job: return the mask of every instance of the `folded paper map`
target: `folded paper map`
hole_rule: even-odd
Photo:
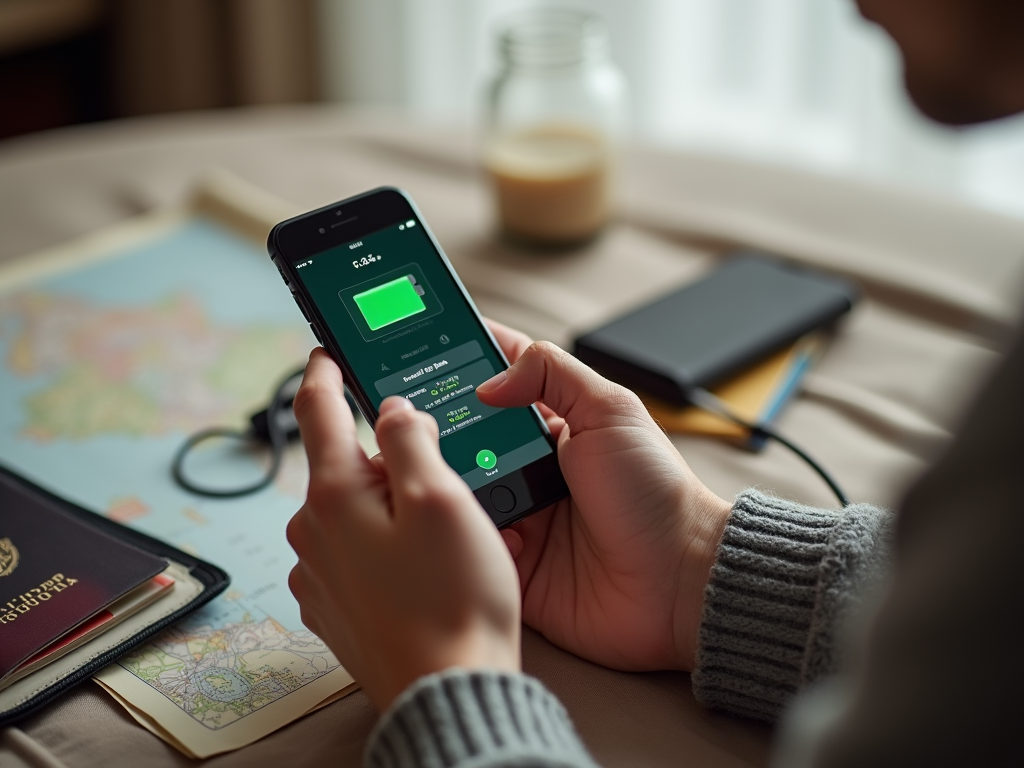
[[[295,558],[284,537],[285,524],[304,499],[307,476],[301,445],[290,448],[276,482],[260,493],[234,500],[199,499],[173,485],[169,469],[172,456],[187,434],[210,425],[244,426],[248,414],[263,407],[278,379],[304,362],[315,341],[288,298],[262,244],[272,223],[295,213],[224,177],[202,189],[190,208],[144,216],[0,269],[0,460],[33,481],[83,505],[223,566],[232,576],[232,588],[205,607],[104,670],[96,679],[144,726],[191,757],[204,757],[246,745],[355,688],[352,679],[321,641],[304,628],[286,580]],[[212,459],[225,482],[250,480],[265,457],[222,452]],[[372,448],[372,433],[364,426],[361,438]]]

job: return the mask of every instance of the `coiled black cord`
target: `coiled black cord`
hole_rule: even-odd
[[[296,392],[304,370],[300,368],[290,374],[279,383],[266,410],[251,417],[252,426],[247,430],[219,427],[204,429],[188,437],[175,454],[172,463],[172,475],[176,483],[184,489],[198,495],[214,498],[233,498],[248,495],[263,489],[271,483],[279,472],[287,443],[298,435],[297,425],[291,412],[290,405]],[[217,488],[203,485],[189,478],[185,470],[185,460],[197,445],[215,437],[230,438],[249,443],[268,445],[270,452],[270,463],[264,474],[255,482],[235,488]]]

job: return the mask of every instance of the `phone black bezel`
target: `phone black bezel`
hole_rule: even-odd
[[[315,336],[341,368],[347,386],[361,412],[371,426],[375,425],[378,415],[362,385],[298,275],[294,264],[336,247],[347,244],[412,218],[422,227],[446,269],[468,305],[482,331],[505,366],[510,364],[445,253],[409,195],[399,188],[385,186],[377,188],[286,220],[275,225],[268,238],[268,252]],[[557,460],[557,445],[537,407],[530,405],[529,410],[552,449],[552,453],[474,491],[475,496],[498,527],[506,527],[563,498],[569,494]],[[496,511],[490,499],[491,490],[498,486],[512,486],[517,499],[525,492],[532,502],[522,509],[516,508],[510,514]]]

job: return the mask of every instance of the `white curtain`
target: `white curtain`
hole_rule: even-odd
[[[629,80],[632,100],[631,127],[635,138],[668,146],[742,155],[764,161],[915,186],[1024,218],[1024,120],[1017,119],[965,132],[937,127],[918,115],[903,97],[899,61],[893,45],[882,32],[861,19],[851,0],[464,0],[319,0],[323,79],[328,97],[341,101],[398,104],[422,120],[470,124],[479,117],[484,86],[495,67],[493,33],[503,14],[524,7],[546,5],[582,7],[606,17],[611,29],[613,56]]]

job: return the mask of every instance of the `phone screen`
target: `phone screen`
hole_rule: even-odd
[[[506,367],[427,233],[415,217],[293,263],[297,273],[375,410],[386,396],[400,395],[437,419],[441,452],[446,461],[474,491],[553,453],[550,442],[534,411],[528,408],[496,409],[482,403],[475,394],[476,386]]]

